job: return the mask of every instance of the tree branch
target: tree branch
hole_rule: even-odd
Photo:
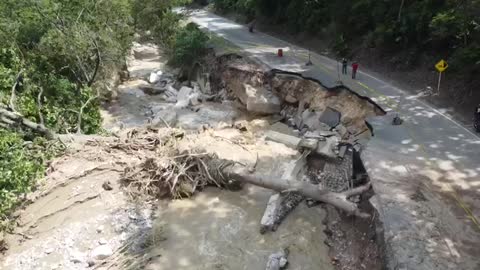
[[[77,132],[77,134],[82,134],[81,126],[82,122],[82,118],[83,112],[86,106],[94,100],[99,97],[99,93],[98,90],[96,95],[91,97],[83,104],[78,112]]]
[[[42,110],[43,107],[41,99],[42,99],[43,91],[44,91],[43,87],[40,87],[40,91],[37,97],[37,101],[38,111],[40,123],[42,125],[44,125],[44,118],[41,110]]]
[[[101,60],[100,50],[96,41],[94,40],[93,39],[93,43],[95,47],[96,58],[96,62],[93,74],[91,76],[87,85],[88,86],[90,87],[94,82],[98,72],[100,66]]]
[[[78,55],[76,55],[77,63],[78,66],[83,73],[85,78],[85,81],[88,82],[90,81],[90,79],[84,65],[82,61]]]
[[[10,109],[15,112],[16,111],[15,108],[16,90],[17,86],[18,86],[19,80],[23,73],[23,70],[21,70],[17,75],[15,81],[15,82],[11,89],[11,94],[9,104]]]
[[[44,135],[49,139],[53,139],[56,135],[42,124],[35,123],[29,120],[23,116],[19,114],[0,107],[0,121],[6,124],[10,125],[16,123],[17,123],[23,126],[36,131]]]

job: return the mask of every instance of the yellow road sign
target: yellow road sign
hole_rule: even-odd
[[[442,59],[442,60],[439,61],[435,66],[436,69],[440,72],[441,72],[445,71],[448,67],[448,66],[447,62]]]

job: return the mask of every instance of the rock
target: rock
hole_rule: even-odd
[[[320,134],[322,133],[317,130],[315,131],[308,131],[303,134],[304,138],[311,138],[323,141],[326,140],[325,136]],[[330,136],[337,134],[335,132],[331,132]]]
[[[108,181],[106,181],[102,184],[102,188],[107,191],[109,191],[113,190],[112,184],[107,180]]]
[[[274,131],[269,130],[266,134],[266,140],[268,140],[284,144],[287,146],[291,148],[297,149],[299,144],[301,140],[300,138],[294,136],[288,135]]]
[[[69,255],[69,260],[74,263],[77,264],[83,263],[85,261],[85,257],[86,257],[84,253],[77,251],[71,251]]]
[[[109,257],[113,254],[113,252],[112,248],[108,245],[101,245],[94,249],[91,253],[91,258],[95,259],[96,260],[103,260]]]
[[[255,119],[251,121],[250,121],[249,125],[252,129],[257,130],[261,129],[265,129],[270,126],[270,124],[268,120],[264,119]]]
[[[271,126],[270,129],[270,130],[285,134],[287,135],[296,136],[293,129],[287,125],[281,122],[277,122]]]
[[[347,128],[341,124],[340,124],[336,126],[335,129],[337,131],[341,138],[345,138],[347,135],[349,133]]]
[[[177,97],[177,102],[175,106],[178,108],[183,108],[187,107],[190,103],[190,96],[194,89],[186,86],[183,86],[179,91]]]
[[[331,108],[327,107],[325,111],[322,112],[319,118],[319,121],[326,124],[331,127],[335,127],[338,125],[339,125],[341,118],[341,113]]]
[[[247,111],[259,114],[275,114],[281,112],[281,100],[275,95],[273,93],[262,87],[254,87],[248,84],[245,84],[245,95],[244,99],[240,98],[242,102],[246,105]]]
[[[45,254],[50,254],[55,251],[54,250],[53,248],[47,248],[46,250],[45,248],[45,252],[44,250]]]
[[[102,233],[104,230],[104,226],[103,225],[99,225],[101,226],[97,227],[96,232],[98,233]]]
[[[234,123],[234,128],[238,129],[239,131],[244,132],[248,131],[248,122],[245,120],[240,120],[242,121],[238,121]]]
[[[338,143],[338,138],[334,136],[330,137],[329,137],[324,141],[320,141],[318,142],[318,146],[316,150],[317,153],[323,155],[327,157],[333,158],[337,158],[337,154],[333,151],[336,147]]]
[[[95,261],[91,260],[88,260],[87,263],[88,267],[91,267],[95,265]]]
[[[160,80],[160,76],[155,72],[151,72],[149,77],[148,81],[150,84],[154,84],[158,82]]]
[[[298,147],[300,147],[310,149],[316,149],[318,145],[318,139],[310,138],[304,138],[306,139],[301,139],[301,140],[298,145]]]
[[[340,113],[337,112],[331,109],[327,108],[328,109],[321,113],[319,112],[313,111],[306,109],[301,115],[301,119],[303,124],[309,127],[309,131],[318,130],[329,131],[333,127],[337,126],[340,122]]]
[[[270,196],[270,197],[260,223],[260,233],[263,234],[267,232],[268,231],[273,231],[274,225],[275,227],[275,219],[277,210],[281,203],[281,196],[280,192]]]
[[[266,270],[277,270],[284,269],[287,265],[288,263],[287,258],[288,254],[288,250],[283,250],[285,251],[278,252],[273,254],[268,257],[268,261],[267,263]]]
[[[151,95],[157,95],[165,92],[166,91],[166,87],[164,86],[144,85],[140,85],[139,88],[140,89],[146,94]]]
[[[177,122],[178,118],[177,112],[171,108],[172,109],[168,109],[160,111],[155,115],[150,125],[155,128],[167,127],[167,125],[170,127],[175,126]]]
[[[300,122],[304,125],[306,125],[309,129],[310,130],[315,130],[320,129],[320,123],[319,119],[320,117],[320,113],[313,111],[306,109],[308,110],[303,111],[301,115],[301,121],[295,121],[297,126],[300,127],[298,128],[304,127],[298,123]]]
[[[106,245],[108,242],[106,239],[102,238],[97,242],[101,245]]]
[[[285,101],[289,103],[295,103],[299,101],[293,96],[289,94],[285,97]]]
[[[194,92],[196,93],[192,93],[189,97],[189,104],[193,106],[199,105],[201,102],[200,103],[201,94],[198,92]]]

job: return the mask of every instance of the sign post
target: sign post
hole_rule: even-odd
[[[309,49],[308,52],[308,60],[306,64],[306,66],[312,66],[313,64],[311,60],[311,53]]]
[[[448,66],[447,62],[442,59],[435,65],[435,67],[439,73],[438,83],[437,88],[437,93],[439,96],[440,92],[440,89],[442,73],[448,68]]]

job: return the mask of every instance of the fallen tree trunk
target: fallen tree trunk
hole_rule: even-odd
[[[8,110],[3,108],[0,108],[0,122],[9,125],[16,123],[33,130],[44,135],[49,139],[53,139],[55,138],[55,134],[43,125],[31,121],[19,114]]]
[[[225,178],[249,183],[255,185],[281,192],[295,192],[318,201],[330,204],[348,213],[362,218],[369,217],[370,215],[359,210],[356,204],[348,200],[349,197],[363,193],[369,190],[371,186],[370,183],[362,186],[339,193],[332,192],[321,187],[304,181],[300,181],[289,179],[275,178],[275,179],[257,175],[253,173],[246,167],[239,164],[234,164],[230,166],[223,167],[222,172]]]

